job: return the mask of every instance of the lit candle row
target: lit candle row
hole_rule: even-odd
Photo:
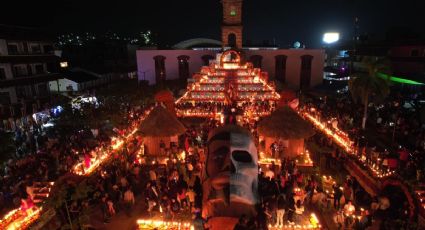
[[[300,112],[303,117],[307,118],[311,122],[312,122],[314,126],[320,130],[333,140],[348,153],[352,155],[356,155],[353,146],[354,146],[354,142],[349,139],[348,134],[336,128],[332,130],[327,126],[326,122],[323,123],[318,119],[307,111]],[[367,164],[362,160],[361,156],[355,156],[361,161],[363,161],[364,166],[369,168],[375,177],[381,178],[393,175],[395,171],[385,170],[381,168],[376,165]],[[315,111],[315,108],[311,108],[310,111]]]
[[[174,221],[170,222],[160,220],[144,219],[138,219],[137,221],[138,229],[142,230],[147,229],[170,229],[189,230],[194,230],[194,226],[191,223],[187,222],[178,222]]]
[[[29,227],[32,223],[39,218],[42,207],[39,208],[35,206],[33,206],[33,207],[25,211],[21,210],[21,208],[14,209],[4,216],[4,217],[0,222],[0,229],[11,230],[25,229]]]
[[[73,168],[73,172],[78,175],[89,175],[95,171],[98,167],[109,159],[113,152],[113,151],[98,149],[97,158],[91,158],[89,167],[85,167],[85,163],[86,162],[82,161],[76,164]],[[116,150],[121,148],[127,139],[132,137],[137,131],[138,130],[137,125],[133,125],[133,126],[137,126],[131,130],[125,137],[121,138],[115,138],[117,137],[112,138],[111,142],[111,146],[112,150]],[[147,117],[151,110],[152,109],[148,109],[138,122],[140,123],[145,118]]]
[[[320,229],[322,228],[317,217],[314,213],[311,213],[309,218],[309,222],[311,223],[305,224],[295,224],[277,225],[278,224],[274,225],[270,224],[269,223],[268,228],[272,230],[283,229]]]

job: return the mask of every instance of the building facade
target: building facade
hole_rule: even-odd
[[[268,73],[270,77],[282,82],[297,89],[313,87],[321,84],[323,79],[324,50],[293,49],[255,50],[243,49],[244,58],[253,63],[255,67],[261,68]],[[166,80],[177,79],[186,79],[193,74],[200,70],[202,66],[208,65],[209,60],[214,59],[219,50],[198,49],[196,50],[138,50],[137,54],[138,74],[139,80],[147,80],[150,84],[154,84],[162,78]]]
[[[331,49],[327,50],[327,61],[325,69],[325,85],[332,81],[334,85],[338,85],[342,87],[346,87],[352,73],[368,71],[364,63],[364,58],[368,58],[374,60],[385,60],[391,69],[391,74],[389,80],[394,83],[392,86],[400,90],[415,91],[419,92],[424,90],[425,84],[425,40],[393,41],[383,40],[381,41],[366,41],[356,44],[356,48],[355,52],[352,50],[353,44],[341,44]],[[336,84],[337,82],[342,84]]]
[[[49,82],[49,88],[50,92],[58,93],[63,94],[83,94],[95,88],[106,85],[119,80],[121,76],[116,74],[99,74],[79,68],[71,68],[73,69],[68,69],[61,72],[61,76],[57,79]]]
[[[39,31],[28,28],[1,26],[0,31],[0,115],[7,116],[21,116],[19,109],[23,113],[29,113],[28,108],[35,110],[41,103],[49,97],[48,81],[56,78],[59,67],[59,58],[55,56],[53,42],[50,40],[39,36]]]
[[[389,49],[388,55],[391,60],[393,71],[398,74],[404,76],[410,76],[414,77],[417,76],[422,75],[421,82],[425,82],[425,41],[414,44],[409,44],[394,46]]]
[[[159,80],[186,79],[201,69],[202,66],[208,65],[209,60],[214,59],[217,53],[230,48],[241,51],[242,58],[249,62],[253,62],[254,66],[268,72],[269,76],[295,89],[304,89],[316,86],[322,83],[325,52],[321,49],[280,49],[276,47],[243,47],[242,42],[242,0],[222,0],[223,11],[222,34],[221,48],[217,48],[214,42],[213,47],[201,48],[196,46],[192,39],[190,40],[193,46],[186,49],[160,50],[137,50],[137,57],[138,77],[140,81],[145,80],[152,84],[156,84]],[[200,45],[202,42],[208,39],[200,39]]]

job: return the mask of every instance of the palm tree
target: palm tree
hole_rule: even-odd
[[[388,75],[389,77],[391,72],[388,60],[384,59],[380,59],[368,57],[364,57],[362,61],[362,65],[365,70],[357,73],[353,74],[349,82],[349,89],[354,101],[357,102],[360,98],[360,102],[364,105],[364,109],[362,123],[362,129],[364,130],[366,125],[368,104],[369,104],[370,99],[381,100],[387,96],[390,91],[388,79],[385,79],[377,75],[380,73],[383,73]]]

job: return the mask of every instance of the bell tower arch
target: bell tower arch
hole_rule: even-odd
[[[223,47],[242,48],[242,27],[243,29],[242,22],[242,0],[221,0],[223,8],[222,36],[222,41]]]

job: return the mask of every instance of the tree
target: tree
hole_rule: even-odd
[[[63,225],[61,229],[76,229],[80,226],[87,224],[88,220],[88,215],[87,210],[83,210],[77,218],[76,220],[72,220],[69,212],[69,208],[68,204],[74,201],[78,202],[87,199],[89,195],[94,189],[86,180],[77,183],[71,180],[65,180],[56,183],[53,191],[53,195],[47,200],[47,206],[55,209],[61,214],[63,219],[67,219],[68,223]],[[74,178],[73,180],[78,180]]]
[[[390,91],[388,79],[381,78],[378,74],[381,73],[387,74],[389,77],[391,72],[388,60],[384,59],[379,59],[368,57],[364,57],[362,61],[362,65],[364,70],[353,74],[349,82],[349,89],[353,99],[356,103],[360,98],[360,102],[364,105],[363,117],[362,122],[362,129],[364,130],[366,126],[368,104],[371,99],[378,101],[384,99],[388,95]]]

